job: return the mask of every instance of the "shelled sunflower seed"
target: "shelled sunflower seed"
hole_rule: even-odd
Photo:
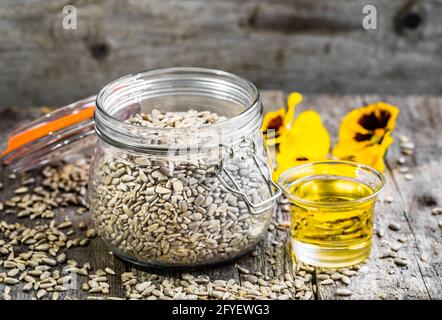
[[[389,229],[393,231],[399,231],[401,228],[400,224],[396,223],[390,223],[388,226]]]
[[[396,265],[400,267],[407,266],[408,264],[409,263],[405,260],[401,258],[397,258],[392,261],[396,264]]]
[[[91,211],[97,232],[116,252],[133,260],[149,264],[186,266],[217,262],[228,259],[248,250],[259,241],[272,215],[271,209],[257,215],[252,214],[246,202],[240,197],[225,188],[216,174],[215,167],[220,162],[219,151],[189,154],[184,156],[159,156],[131,153],[123,149],[116,149],[111,152],[104,152],[102,157],[96,161],[95,174],[92,181],[91,200]],[[222,119],[215,114],[206,111],[170,112],[163,113],[155,110],[150,114],[137,114],[127,121],[133,125],[155,128],[185,128],[212,124]],[[229,172],[234,178],[239,186],[254,203],[258,203],[268,196],[268,190],[258,169],[253,164],[253,159],[238,150],[237,155],[225,164]]]
[[[336,295],[339,296],[350,296],[354,293],[353,292],[347,289],[341,288],[340,288],[336,290]]]

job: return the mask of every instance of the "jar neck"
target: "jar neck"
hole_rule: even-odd
[[[131,149],[141,152],[168,152],[172,149],[183,150],[183,149],[194,150],[217,147],[221,144],[229,145],[253,134],[260,128],[263,110],[258,90],[252,83],[232,74],[217,70],[198,68],[170,68],[144,72],[123,77],[114,81],[101,90],[97,97],[95,116],[95,129],[100,138],[110,144],[118,147]],[[136,113],[147,112],[155,108],[161,111],[184,111],[194,108],[215,112],[227,119],[212,124],[193,128],[158,128],[142,127],[125,122],[130,117]]]

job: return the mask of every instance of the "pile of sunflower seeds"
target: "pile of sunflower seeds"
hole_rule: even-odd
[[[21,182],[21,186],[14,191],[14,196],[0,205],[0,209],[6,208],[5,213],[13,213],[19,218],[23,218],[28,217],[32,220],[38,218],[43,218],[52,219],[55,215],[53,210],[60,207],[65,207],[69,205],[79,206],[78,213],[83,213],[87,211],[87,181],[88,163],[85,161],[79,161],[76,165],[70,164],[59,167],[46,167],[41,174],[41,180],[38,187],[30,189],[30,185],[36,183],[35,178],[26,178]]]
[[[252,214],[244,200],[224,187],[215,173],[215,167],[220,161],[219,153],[189,154],[179,157],[134,154],[122,149],[103,152],[103,157],[97,159],[94,169],[93,186],[91,193],[91,212],[98,233],[118,255],[141,263],[159,265],[176,265],[187,266],[219,262],[234,257],[248,250],[259,241],[271,218],[272,209],[256,215]],[[222,119],[215,114],[206,111],[170,112],[165,113],[155,110],[150,114],[138,114],[128,120],[132,124],[157,128],[178,128],[208,125]],[[268,189],[252,159],[240,154],[226,165],[231,174],[253,203],[258,203],[268,196]]]
[[[155,109],[150,113],[142,113],[136,114],[126,121],[129,123],[143,127],[160,128],[193,128],[211,124],[225,120],[225,117],[219,116],[215,113],[207,111],[202,111],[190,110],[183,112],[163,112]]]
[[[60,219],[65,206],[74,205],[78,207],[77,214],[82,215],[87,211],[87,207],[85,198],[87,190],[88,172],[89,165],[86,161],[82,160],[72,164],[67,164],[60,166],[46,167],[37,179],[24,177],[21,182],[21,186],[13,192],[13,196],[4,203],[0,203],[0,209],[3,218],[0,222],[0,287],[3,286],[3,292],[0,292],[0,300],[11,300],[11,287],[17,287],[32,299],[59,299],[62,294],[71,289],[75,290],[79,289],[75,280],[86,277],[90,280],[82,284],[81,288],[86,289],[91,293],[109,294],[109,284],[103,274],[116,275],[112,269],[98,270],[92,275],[90,262],[80,266],[78,262],[67,257],[68,251],[78,247],[88,246],[91,240],[96,237],[97,233],[93,228],[89,228],[83,220],[76,224],[68,218]],[[28,222],[8,222],[12,214],[24,221],[29,218]],[[33,221],[30,226],[30,220],[52,218],[49,222],[41,224],[42,220]],[[19,214],[24,211],[30,212],[33,214]],[[16,179],[15,175],[11,174],[8,178]],[[56,209],[58,218],[53,219]],[[49,210],[51,214],[41,214]],[[38,187],[32,187],[36,182]]]
[[[74,224],[69,218],[54,220],[55,210],[63,211],[65,206],[74,205],[78,207],[78,213],[83,214],[87,209],[85,198],[87,190],[88,163],[82,160],[74,164],[67,164],[63,166],[46,167],[37,179],[24,177],[21,182],[21,186],[13,191],[14,195],[8,200],[0,204],[1,216],[6,218],[14,215],[21,219],[52,219],[47,223],[34,222],[31,227],[28,223],[6,222],[10,219],[0,220],[0,281],[5,287],[0,299],[10,299],[11,286],[21,286],[22,291],[32,295],[36,299],[41,299],[50,295],[52,299],[58,299],[61,292],[68,290],[65,285],[71,276],[65,274],[70,273],[68,266],[72,265],[74,261],[68,260],[65,252],[72,248],[88,245],[91,239],[95,237],[96,231],[83,226],[84,235],[75,236]],[[9,179],[16,179],[15,175],[10,175]],[[36,187],[32,187],[36,183],[40,184]]]
[[[247,273],[241,275],[242,281],[240,285],[236,279],[224,280],[213,280],[209,277],[204,275],[194,275],[186,273],[182,274],[181,279],[168,278],[153,274],[140,281],[135,274],[131,272],[123,273],[121,277],[122,282],[126,290],[126,298],[133,300],[138,300],[142,299],[151,300],[209,300],[213,299],[220,300],[264,300],[268,299],[277,300],[300,299],[307,300],[311,299],[313,294],[311,288],[311,284],[312,274],[301,271],[299,272],[305,276],[297,275],[294,277],[288,273],[284,275],[281,279],[271,279],[258,272],[253,274],[244,268],[240,268]]]
[[[358,270],[361,268],[360,263],[347,268],[334,269],[330,268],[320,268],[317,270],[316,279],[318,286],[326,286],[342,284],[340,287],[336,288],[335,293],[336,296],[344,297],[353,295],[353,292],[346,288],[351,285],[351,278],[356,275]]]

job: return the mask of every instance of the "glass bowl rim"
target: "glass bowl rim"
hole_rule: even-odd
[[[289,193],[284,183],[288,180],[290,175],[299,170],[301,170],[319,165],[336,165],[340,164],[358,168],[369,172],[374,175],[379,179],[380,183],[376,190],[371,194],[365,197],[353,200],[342,202],[331,202],[327,204],[338,207],[339,206],[347,206],[355,204],[367,202],[371,200],[376,198],[385,186],[386,182],[385,176],[377,170],[367,165],[358,162],[343,160],[324,160],[320,161],[314,161],[287,169],[287,170],[282,173],[278,180],[278,184],[288,199],[298,203],[310,206],[318,206],[319,204],[318,202],[310,200],[306,200],[297,196]],[[302,177],[293,180],[293,183],[301,179],[306,177]],[[320,204],[324,205],[324,203]]]

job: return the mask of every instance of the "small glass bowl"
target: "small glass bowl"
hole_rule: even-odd
[[[292,168],[284,172],[279,179],[279,184],[290,202],[291,218],[291,240],[292,250],[295,257],[305,263],[322,267],[343,267],[358,263],[366,259],[370,254],[373,230],[373,219],[376,199],[385,185],[385,178],[380,172],[368,166],[354,162],[332,160],[328,161],[314,162]]]

